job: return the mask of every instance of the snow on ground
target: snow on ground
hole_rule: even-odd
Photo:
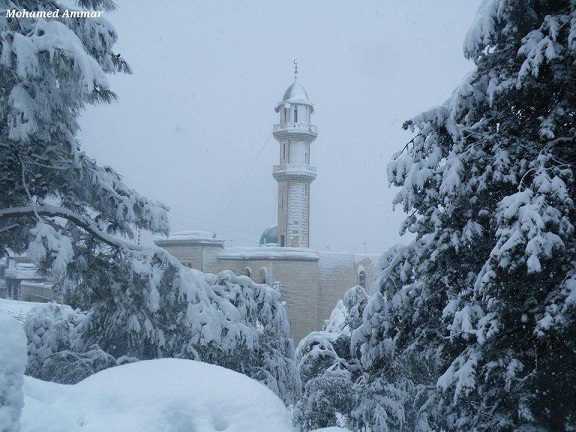
[[[35,307],[43,304],[43,303],[20,301],[12,300],[0,298],[0,310],[16,318],[19,322],[24,322],[28,313],[31,309]]]
[[[279,398],[263,385],[243,375],[221,367],[189,360],[173,359],[161,359],[134,363],[108,369],[91,376],[75,385],[63,385],[24,376],[24,406],[21,419],[22,432],[210,432],[222,431],[231,432],[293,432],[290,415]],[[23,322],[30,310],[41,303],[0,299],[0,317],[5,313]],[[317,429],[312,432],[351,432],[346,429],[335,427]],[[22,394],[15,388],[10,391],[14,397]],[[7,339],[2,334],[2,344],[7,346]],[[24,357],[20,356],[23,369],[18,373],[23,373]],[[19,337],[25,347],[25,335]],[[13,408],[19,410],[16,402]]]
[[[26,361],[26,337],[21,325],[12,317],[0,311],[0,431],[15,432],[19,430],[19,418],[23,403],[22,384]]]
[[[216,366],[190,360],[172,359],[161,359],[134,363],[108,369],[91,376],[75,385],[62,385],[25,377],[24,389],[25,405],[22,416],[22,432],[178,432],[182,431],[209,432],[221,431],[232,432],[292,432],[290,415],[279,398],[261,384],[241,374]]]

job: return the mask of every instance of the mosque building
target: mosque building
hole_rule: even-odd
[[[311,162],[311,147],[318,134],[317,126],[310,123],[314,108],[304,87],[295,79],[275,108],[279,116],[279,123],[273,126],[273,135],[279,144],[279,164],[273,166],[272,175],[278,184],[278,226],[264,230],[258,247],[224,247],[224,238],[214,233],[199,231],[182,232],[154,241],[157,245],[166,249],[185,265],[211,274],[226,270],[248,276],[258,283],[278,284],[285,303],[292,336],[296,343],[312,331],[321,330],[325,321],[346,290],[359,284],[367,289],[371,284],[378,256],[374,255],[309,249],[310,224],[311,184],[317,177],[317,169]]]

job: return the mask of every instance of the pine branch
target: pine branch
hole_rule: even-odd
[[[92,220],[85,216],[81,215],[66,208],[49,205],[41,205],[37,206],[25,206],[0,209],[0,221],[5,218],[14,218],[34,216],[39,216],[60,217],[73,223],[106,244],[117,249],[127,249],[133,251],[142,251],[148,248],[118,238],[107,233],[99,228]]]

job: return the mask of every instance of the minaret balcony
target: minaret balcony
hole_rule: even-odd
[[[315,140],[318,134],[318,130],[317,126],[306,122],[287,122],[273,125],[273,136],[278,140],[284,140],[290,138],[300,140],[311,141]]]
[[[301,180],[308,181],[312,181],[316,178],[317,174],[317,168],[314,166],[303,164],[283,164],[281,165],[274,165],[273,170],[273,177],[278,181]]]

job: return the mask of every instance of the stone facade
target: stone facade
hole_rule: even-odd
[[[176,234],[168,238],[155,240],[156,245],[165,248],[183,264],[189,267],[194,268],[207,273],[216,273],[221,270],[218,260],[218,253],[223,249],[224,239],[214,234],[201,231],[195,231],[193,232],[185,232]]]
[[[291,336],[298,341],[312,330],[321,328],[319,313],[319,301],[318,282],[320,277],[318,263],[319,259],[318,254],[304,249],[268,247],[257,247],[253,248],[238,248],[224,249],[219,256],[221,270],[230,270],[237,274],[247,275],[257,283],[279,284],[282,299],[285,305],[291,330]]]

